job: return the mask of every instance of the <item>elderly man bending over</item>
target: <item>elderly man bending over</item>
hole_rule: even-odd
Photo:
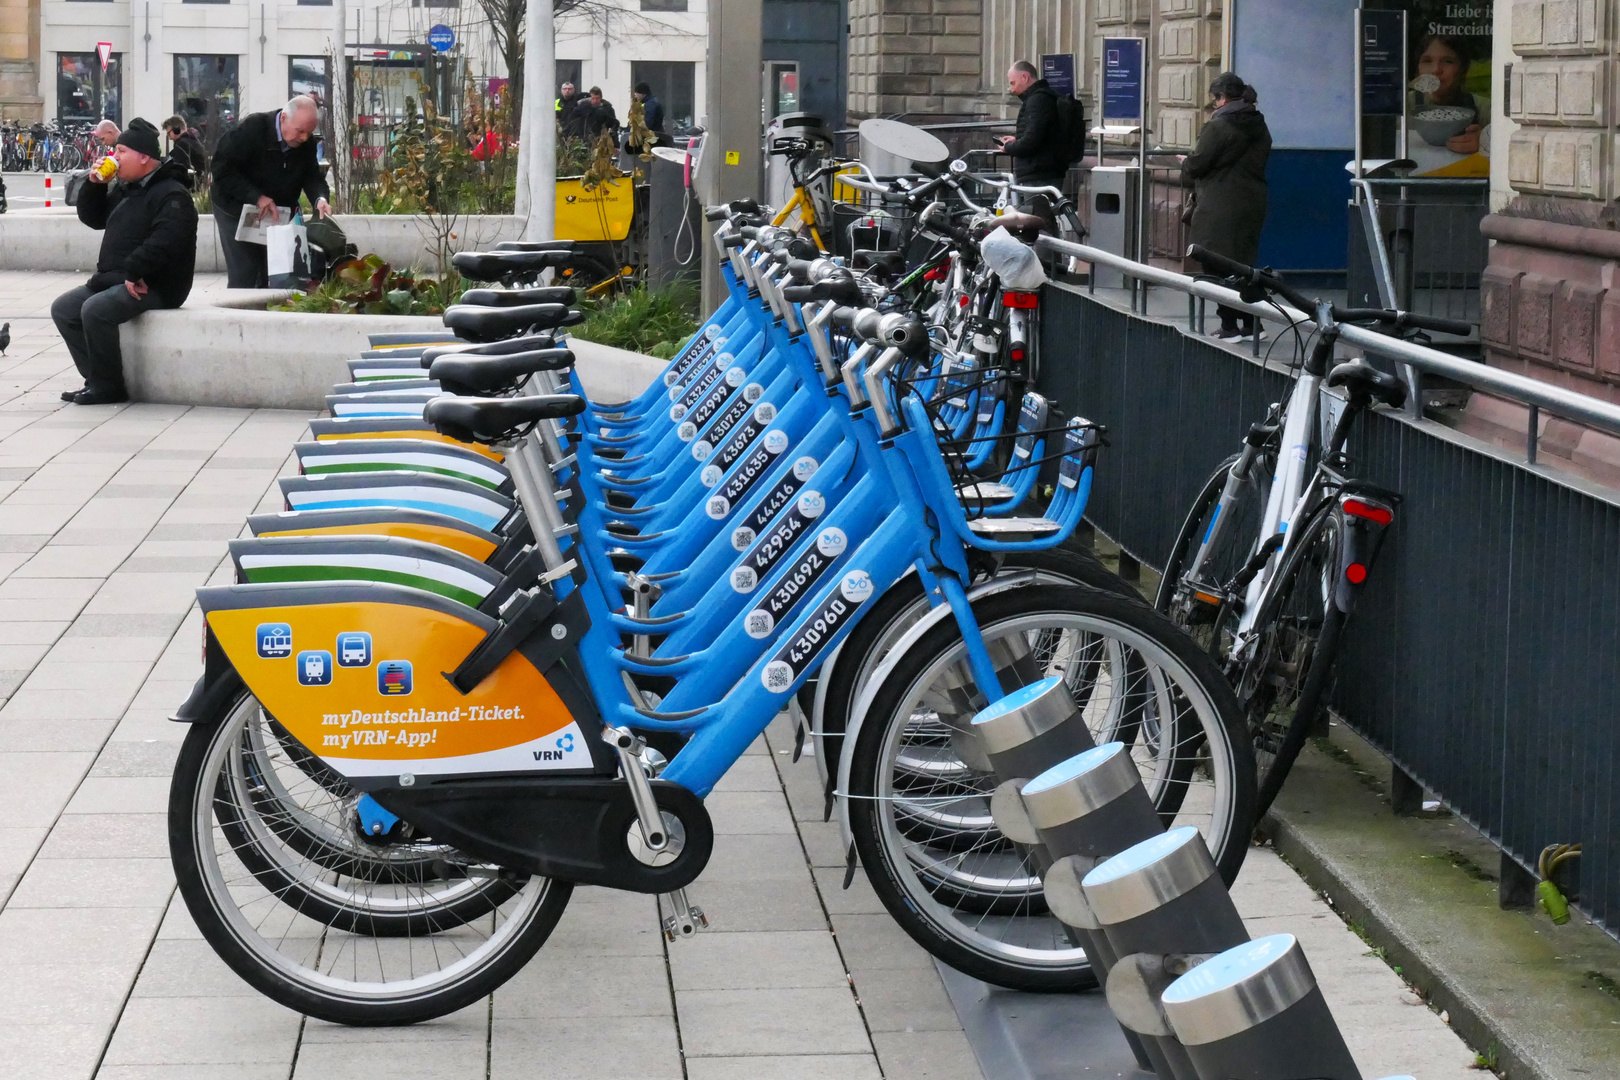
[[[268,286],[267,250],[264,245],[237,242],[235,236],[243,205],[255,205],[267,213],[278,206],[295,207],[301,194],[307,196],[318,215],[330,214],[329,190],[318,163],[314,135],[320,124],[315,100],[303,95],[293,97],[280,111],[249,114],[220,141],[212,162],[212,200],[230,288],[263,288]]]
[[[91,171],[76,208],[81,222],[104,233],[96,268],[86,284],[61,295],[52,305],[52,316],[86,385],[81,390],[63,392],[62,400],[85,405],[128,401],[122,370],[118,326],[153,308],[178,308],[188,296],[193,281],[198,217],[182,165],[163,161],[155,125],[137,117],[119,137],[112,153],[119,167],[113,184]]]
[[[94,137],[111,152],[117,142],[120,132],[119,126],[111,120],[103,120],[92,129]]]

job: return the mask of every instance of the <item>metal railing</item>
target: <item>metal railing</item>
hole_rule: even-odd
[[[1423,374],[1444,377],[1530,406],[1526,434],[1526,457],[1534,465],[1540,410],[1620,436],[1620,405],[1465,359],[1440,350],[1405,341],[1359,327],[1346,325],[1341,328],[1340,341],[1402,365],[1409,387],[1408,409],[1420,416]],[[1247,304],[1235,291],[1214,282],[1139,263],[1096,248],[1043,236],[1038,247],[1051,254],[1069,256],[1122,271],[1128,279],[1185,293],[1189,297],[1188,328],[1195,333],[1202,327],[1203,311],[1194,301],[1212,302],[1252,314],[1264,321],[1311,324],[1312,317],[1280,301],[1275,305]],[[1258,356],[1258,337],[1254,347]]]
[[[1620,756],[1620,576],[1612,570],[1620,541],[1620,497],[1406,413],[1374,408],[1357,421],[1347,448],[1359,478],[1402,492],[1402,501],[1345,640],[1330,701],[1335,713],[1389,756],[1398,768],[1501,846],[1507,858],[1532,872],[1543,846],[1583,842],[1578,905],[1611,934],[1620,929],[1620,806],[1613,796],[1612,765]],[[1171,322],[1125,311],[1122,295],[1089,297],[1084,287],[1055,284],[1046,289],[1040,307],[1040,390],[1066,412],[1108,426],[1109,447],[1100,458],[1087,519],[1141,564],[1164,566],[1188,508],[1208,478],[1270,403],[1285,400],[1292,382],[1283,364],[1262,362]],[[1345,327],[1342,336],[1352,346],[1611,432],[1620,432],[1620,407],[1362,329]],[[1304,313],[1246,304],[1232,290],[1075,244],[1043,239],[1043,250],[1103,264],[1187,297],[1190,321],[1206,302],[1225,303],[1276,325]]]
[[[1374,299],[1381,306],[1479,323],[1481,276],[1488,261],[1488,242],[1480,230],[1480,223],[1489,211],[1489,180],[1436,178],[1372,178],[1351,180],[1358,193],[1359,216],[1368,263],[1352,260],[1351,304],[1359,307]],[[1364,296],[1361,269],[1365,265],[1377,296]]]

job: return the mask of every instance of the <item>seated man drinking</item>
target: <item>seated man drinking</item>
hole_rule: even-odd
[[[189,294],[194,274],[198,218],[183,164],[163,161],[156,127],[138,117],[119,135],[112,153],[119,166],[112,182],[91,171],[76,209],[83,224],[105,231],[94,275],[83,285],[62,295],[52,305],[52,317],[85,383],[83,389],[63,392],[62,399],[77,404],[102,404],[128,401],[121,363],[119,325],[152,308],[178,308]]]

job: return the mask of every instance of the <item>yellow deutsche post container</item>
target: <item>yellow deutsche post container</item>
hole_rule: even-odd
[[[620,242],[628,238],[634,208],[633,181],[628,175],[600,184],[587,191],[581,178],[559,178],[556,182],[556,238],[584,242]]]

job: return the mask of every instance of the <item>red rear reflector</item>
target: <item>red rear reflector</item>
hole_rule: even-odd
[[[1035,309],[1038,304],[1038,293],[1006,291],[1002,298],[1004,307],[1018,309]]]
[[[1352,563],[1346,569],[1346,577],[1353,584],[1359,585],[1364,582],[1367,576],[1367,569],[1365,565],[1358,563]]]
[[[969,298],[965,295],[961,295],[958,299],[959,307],[965,307],[969,302]]]
[[[1353,498],[1343,500],[1342,507],[1344,512],[1350,515],[1368,520],[1382,526],[1390,524],[1393,518],[1392,510],[1382,506],[1365,502]]]
[[[941,266],[929,270],[923,275],[923,279],[927,281],[936,281],[943,280],[946,275],[945,267]]]
[[[1010,359],[1017,362],[1025,360],[1025,350],[1020,348],[1015,348],[1010,351]]]

